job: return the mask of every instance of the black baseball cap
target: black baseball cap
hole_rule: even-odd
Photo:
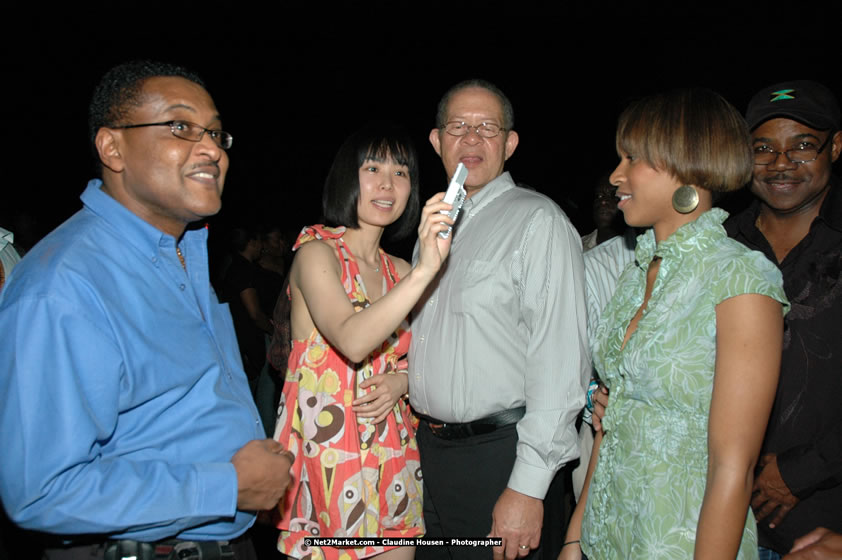
[[[751,99],[746,112],[746,120],[751,131],[766,121],[773,118],[788,118],[818,130],[839,129],[840,119],[840,110],[838,102],[830,90],[818,82],[807,80],[796,80],[798,81],[783,82],[772,85],[761,90]]]

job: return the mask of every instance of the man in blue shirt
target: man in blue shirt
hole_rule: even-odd
[[[209,284],[205,229],[187,226],[219,211],[232,137],[223,131],[215,105],[198,77],[176,66],[136,61],[110,70],[96,88],[90,109],[90,134],[101,166],[102,180],[92,180],[82,195],[83,208],[39,243],[13,271],[0,297],[0,496],[10,518],[23,527],[57,534],[65,544],[48,552],[48,558],[156,557],[151,542],[180,554],[187,548],[214,558],[249,558],[255,551],[239,538],[255,520],[254,511],[275,507],[287,486],[292,456],[265,435],[248,387],[227,305],[220,305]]]

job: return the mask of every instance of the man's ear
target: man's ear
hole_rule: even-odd
[[[508,160],[514,152],[519,142],[519,137],[516,131],[508,131],[505,144],[505,160]]]
[[[831,161],[834,162],[837,160],[842,152],[842,131],[837,131],[834,135],[832,142],[831,151]]]
[[[113,130],[102,127],[98,131],[95,137],[95,146],[100,160],[104,166],[113,172],[118,173],[122,171],[124,167],[124,163],[120,151],[120,137],[119,133]]]
[[[437,154],[441,157],[441,146],[440,129],[434,128],[430,133],[429,140]]]

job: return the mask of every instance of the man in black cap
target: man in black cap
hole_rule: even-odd
[[[758,524],[761,558],[777,558],[791,549],[794,539],[821,525],[842,533],[842,406],[838,403],[842,390],[842,347],[839,343],[842,330],[842,181],[832,174],[832,166],[842,151],[839,105],[831,92],[823,85],[810,81],[795,81],[768,86],[753,97],[745,115],[752,133],[755,166],[752,189],[758,199],[746,210],[725,223],[730,235],[751,248],[762,252],[780,267],[792,309],[785,319],[785,335],[779,386],[755,477],[752,505]]]

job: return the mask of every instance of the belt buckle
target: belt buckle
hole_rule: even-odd
[[[174,546],[168,558],[175,560],[223,560],[234,559],[234,554],[231,546],[228,541],[210,541],[206,542],[188,541],[178,543]]]
[[[202,556],[198,543],[191,541],[186,541],[175,544],[167,557],[168,559],[177,560],[200,560]]]
[[[444,432],[447,426],[447,423],[435,424],[427,422],[430,430],[434,435],[439,436]]]
[[[128,539],[120,539],[118,540],[110,540],[106,542],[103,553],[104,560],[124,560],[128,559],[141,560],[154,560],[155,556],[155,552],[154,547],[151,543],[135,541]]]

